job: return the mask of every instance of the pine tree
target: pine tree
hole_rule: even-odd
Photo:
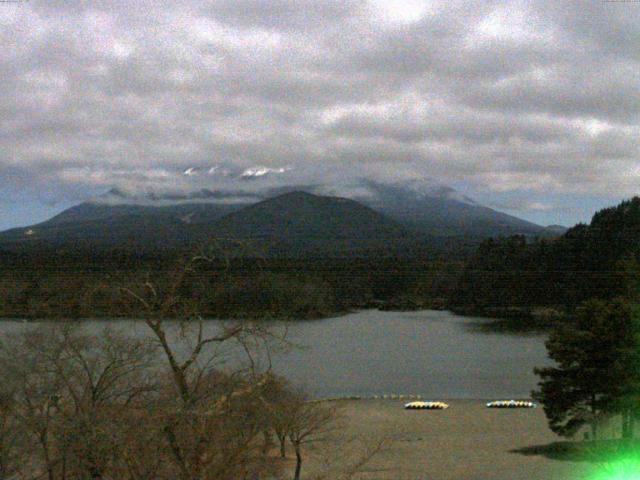
[[[626,305],[619,318],[624,324],[625,335],[621,342],[616,362],[613,366],[612,371],[615,375],[615,380],[614,384],[615,390],[612,406],[621,416],[622,424],[621,436],[624,440],[633,438],[635,422],[640,416],[640,307],[637,303],[632,306]]]
[[[640,391],[640,377],[638,361],[640,357],[640,337],[638,333],[637,311],[625,300],[617,299],[610,302],[591,300],[584,303],[577,309],[573,319],[555,328],[546,344],[549,357],[556,362],[556,366],[534,370],[541,378],[539,391],[533,392],[534,398],[542,403],[551,429],[562,436],[573,436],[585,423],[591,426],[593,439],[598,437],[598,421],[603,417],[620,413],[623,418],[623,437],[631,437],[633,430],[633,422]]]

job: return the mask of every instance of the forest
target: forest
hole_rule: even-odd
[[[208,318],[308,319],[325,317],[363,308],[399,309],[442,308],[462,266],[461,262],[445,262],[422,258],[406,259],[382,258],[328,259],[300,259],[228,258],[207,252],[206,259],[189,272],[189,278],[180,293],[182,299],[196,302],[202,315]],[[176,271],[180,270],[187,260],[202,254],[172,251],[141,255],[124,251],[108,251],[99,253],[72,254],[51,252],[43,252],[18,258],[12,255],[4,258],[0,275],[0,316],[7,318],[104,318],[131,317],[139,314],[139,307],[121,294],[121,289],[147,279],[157,282],[161,289]]]
[[[0,252],[0,316],[7,318],[100,318],[134,317],[140,314],[139,307],[121,294],[123,289],[147,279],[158,283],[160,289],[188,259],[199,256],[206,259],[188,272],[189,279],[179,293],[181,299],[196,302],[198,310],[205,318],[255,318],[304,319],[325,317],[365,308],[405,310],[430,308],[449,309],[459,313],[510,319],[521,325],[547,326],[571,313],[576,306],[588,299],[630,298],[640,293],[640,197],[634,198],[597,212],[589,225],[578,224],[556,239],[542,239],[520,236],[486,239],[471,255],[465,250],[446,256],[419,255],[398,257],[372,255],[349,258],[311,257],[302,258],[260,257],[254,253],[230,256],[214,242],[195,251],[164,249],[137,251],[126,247],[97,250],[88,247],[39,249],[34,251]]]
[[[449,299],[448,305],[456,312],[496,317],[513,317],[530,321],[552,321],[559,316],[571,314],[578,305],[589,299],[636,298],[640,292],[640,196],[597,212],[589,225],[579,223],[555,240],[529,240],[521,236],[486,240],[467,263]],[[541,312],[536,319],[535,312]]]

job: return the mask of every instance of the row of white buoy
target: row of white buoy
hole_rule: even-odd
[[[417,400],[422,399],[422,395],[404,394],[384,394],[382,395],[363,396],[355,395],[351,395],[331,397],[324,397],[310,400],[310,402],[338,401],[349,400],[382,400],[380,399],[389,400],[400,400],[415,399]]]
[[[493,401],[486,404],[487,408],[535,408],[536,404],[530,401],[500,400],[502,401]]]
[[[376,399],[389,399],[393,400],[414,399],[418,400],[422,399],[422,395],[415,395],[395,394],[385,394],[381,395],[374,395],[369,398]]]
[[[384,395],[362,396],[355,395],[336,397],[328,397],[310,400],[310,402],[338,401],[345,400],[365,400],[369,399],[380,400],[404,400],[406,399],[417,400],[404,404],[404,409],[419,410],[441,410],[450,407],[447,403],[440,401],[422,401],[422,395],[384,394]],[[486,408],[536,408],[536,403],[529,401],[501,400],[493,401],[486,404]]]
[[[416,401],[414,402],[410,402],[404,405],[405,410],[406,409],[418,410],[425,409],[435,409],[440,410],[445,409],[450,406],[444,402],[437,401],[431,402]]]
[[[447,403],[439,401],[413,401],[405,404],[403,408],[413,410],[441,410],[450,407]],[[491,408],[535,408],[536,404],[530,401],[501,400],[503,401],[493,401],[486,404],[486,407]]]

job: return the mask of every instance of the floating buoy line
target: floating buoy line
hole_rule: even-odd
[[[486,408],[535,408],[536,404],[530,401],[503,400],[499,400],[497,401],[493,401],[486,404]]]
[[[448,408],[449,406],[448,404],[440,401],[413,401],[415,402],[410,402],[404,405],[404,409],[416,410],[420,410],[424,409],[431,410],[440,410]]]
[[[449,404],[442,401],[421,401],[421,395],[386,394],[382,395],[364,396],[355,395],[321,398],[310,400],[310,402],[339,401],[342,400],[392,400],[417,399],[403,405],[406,410],[441,410],[449,408]],[[532,401],[520,400],[512,400],[497,400],[486,403],[486,408],[536,408],[537,405]]]

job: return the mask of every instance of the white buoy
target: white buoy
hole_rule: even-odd
[[[428,402],[418,401],[413,401],[415,402],[410,402],[404,405],[404,409],[417,409],[440,410],[445,409],[449,407],[449,405],[443,402],[439,401]]]
[[[529,401],[517,401],[513,400],[502,400],[492,401],[486,404],[486,408],[536,408],[536,403]]]

